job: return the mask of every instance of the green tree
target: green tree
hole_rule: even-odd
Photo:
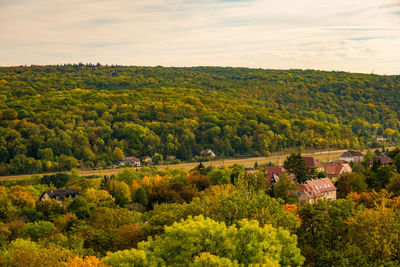
[[[67,185],[68,180],[70,177],[70,175],[63,173],[56,173],[58,174],[48,175],[44,175],[41,180],[41,184],[53,185],[57,187],[55,188],[60,188],[65,187],[66,183]]]
[[[17,212],[17,208],[13,205],[10,199],[5,197],[1,197],[3,198],[0,198],[0,219],[3,221],[7,221],[11,220],[15,216]]]
[[[216,169],[211,171],[208,175],[209,178],[212,184],[216,185],[221,184],[229,184],[230,182],[230,176],[231,172],[230,170],[225,168],[220,168],[222,169]]]
[[[119,228],[118,229],[117,233],[115,234],[113,242],[115,247],[120,250],[134,248],[135,246],[136,248],[138,243],[144,240],[146,240],[146,233],[144,229],[141,225],[137,225],[132,224],[128,225],[124,225]]]
[[[399,213],[392,208],[385,206],[385,202],[375,208],[362,210],[355,216],[348,220],[348,239],[350,249],[353,251],[352,265],[360,264],[364,265],[367,263],[372,266],[393,266],[398,265],[398,257],[400,253],[400,226]],[[356,263],[355,259],[359,260]]]
[[[90,213],[90,205],[84,197],[75,197],[71,202],[68,207],[68,211],[76,214],[77,218],[82,219],[89,217]]]
[[[145,207],[147,204],[147,191],[143,187],[139,187],[135,192],[134,199],[133,201],[140,204]]]
[[[240,266],[237,261],[231,261],[230,259],[223,257],[215,256],[208,252],[203,252],[198,256],[194,257],[194,261],[189,265],[192,267],[200,266],[203,267],[215,266],[222,267],[238,267]]]
[[[111,184],[111,191],[112,195],[115,199],[116,204],[122,207],[123,206],[129,203],[131,198],[130,193],[130,189],[128,185],[124,182],[112,181]]]
[[[400,174],[398,174],[389,179],[391,180],[390,181],[386,187],[386,189],[390,192],[394,194],[392,195],[396,197],[400,196]]]
[[[280,198],[284,200],[286,204],[287,203],[293,204],[298,202],[298,198],[297,194],[293,193],[297,190],[297,186],[288,178],[286,174],[282,174],[280,178],[279,182],[272,185],[273,196],[276,198]]]
[[[51,148],[45,148],[43,149],[38,149],[38,151],[37,155],[39,159],[50,161],[54,160],[53,152]]]
[[[354,192],[358,193],[365,192],[367,191],[368,187],[365,177],[362,173],[358,173],[355,172],[351,173],[345,173],[340,175],[337,182],[336,186],[338,189],[338,197],[343,198],[345,198],[349,193]]]
[[[384,189],[389,182],[391,177],[393,177],[395,174],[393,167],[389,165],[384,165],[386,166],[380,166],[376,168],[376,171],[373,171],[374,168],[371,169],[373,170],[367,173],[366,181],[369,187],[370,188],[375,190],[376,191],[380,191],[378,190]]]
[[[156,165],[161,165],[163,162],[162,155],[158,153],[155,153],[152,158],[152,162]]]
[[[139,250],[133,249],[126,252],[124,256],[120,253],[112,254],[104,259],[104,263],[110,263],[119,258],[119,264],[137,261],[145,256],[145,258],[151,258],[160,264],[172,265],[189,265],[198,260],[202,253],[207,252],[218,257],[228,258],[231,261],[236,261],[240,264],[265,264],[269,266],[289,265],[294,266],[301,266],[304,261],[297,246],[297,242],[296,237],[292,235],[286,230],[280,229],[276,229],[269,225],[260,227],[257,221],[242,220],[236,225],[228,227],[223,223],[217,222],[202,216],[194,217],[190,217],[186,220],[165,227],[165,233],[147,241],[139,244]]]
[[[299,247],[306,258],[306,265],[313,266],[346,266],[346,262],[351,265],[357,265],[357,263],[350,264],[348,260],[354,257],[350,254],[347,246],[348,242],[347,238],[348,220],[352,218],[357,214],[358,210],[355,204],[352,200],[337,200],[333,202],[319,201],[315,205],[307,204],[300,206],[298,213],[302,223],[296,232],[298,237]]]
[[[400,172],[400,153],[398,153],[394,158],[394,164],[396,168],[396,170],[399,174]]]
[[[36,242],[44,238],[49,236],[55,229],[54,225],[51,222],[47,221],[39,221],[35,222],[29,223],[24,226],[23,231],[24,235],[31,238],[31,240],[36,241]]]
[[[298,183],[302,183],[306,181],[308,177],[307,173],[307,167],[306,163],[300,153],[296,154],[297,153],[293,153],[285,159],[283,166],[289,173],[291,173],[295,174]]]
[[[125,157],[125,156],[123,152],[119,147],[115,147],[113,151],[113,157],[115,162],[117,162],[121,159]]]

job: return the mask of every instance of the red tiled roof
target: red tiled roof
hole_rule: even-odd
[[[128,161],[132,162],[136,161],[140,161],[140,159],[133,156],[129,156],[131,157],[125,157],[120,160],[121,161]]]
[[[352,169],[348,163],[343,163],[345,164],[342,164],[344,168],[345,168],[348,173],[352,173]]]
[[[304,193],[309,197],[312,199],[318,198],[324,196],[317,190],[316,190],[310,186],[306,184],[302,184],[300,185],[299,186],[299,191],[303,192]]]
[[[315,157],[303,157],[303,158],[305,161],[308,168],[317,167],[323,167],[323,165],[318,161],[320,160],[313,158]]]
[[[351,173],[352,171],[352,170],[349,164],[345,163],[347,164],[324,164],[324,166],[325,170],[328,175],[328,177],[338,177],[340,174],[343,168],[344,168],[346,172]]]
[[[324,166],[325,170],[329,178],[330,177],[338,177],[343,168],[343,166],[338,164],[339,165],[333,165],[327,164],[325,165]]]
[[[323,194],[322,193],[331,191],[336,190],[336,188],[333,184],[329,178],[323,178],[321,179],[316,179],[308,180],[303,184],[299,185],[299,191],[304,193],[311,198],[318,198],[323,196]]]
[[[273,174],[277,174],[278,176],[283,173],[284,173],[288,172],[283,167],[279,167],[269,166],[267,167],[266,168],[265,172],[266,174],[268,179],[272,179],[271,178]]]
[[[376,156],[375,159],[380,162],[380,166],[381,165],[393,164],[393,159],[387,156]],[[371,165],[373,164],[373,160],[372,160],[368,163]]]

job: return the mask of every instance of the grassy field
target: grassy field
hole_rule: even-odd
[[[278,165],[282,165],[286,157],[291,153],[285,152],[275,153],[269,157],[236,158],[232,158],[203,162],[203,165],[207,167],[210,166],[214,167],[229,166],[236,164],[242,165],[246,167],[250,167],[254,166],[255,162],[262,164],[271,162]],[[313,152],[301,153],[305,156],[312,156],[322,161],[327,161],[331,160],[338,159],[341,154],[347,150],[336,150],[334,151],[315,151]],[[116,174],[123,169],[105,169],[103,170],[78,170],[79,176],[100,175],[109,175]],[[188,170],[195,168],[200,162],[193,162],[191,163],[185,163],[169,165],[165,165],[157,166],[160,170],[168,168],[182,168]],[[0,180],[14,180],[27,178],[33,174],[29,174],[27,175],[23,175],[1,176]],[[36,175],[52,174],[56,174],[55,173],[48,173],[38,174]],[[66,173],[71,173],[69,172],[63,172]]]

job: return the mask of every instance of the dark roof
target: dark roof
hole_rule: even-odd
[[[357,151],[346,151],[348,152],[344,152],[340,157],[345,157],[343,158],[352,157],[358,156],[359,157],[364,155],[361,152]]]
[[[120,162],[128,161],[131,162],[140,161],[140,159],[133,156],[129,156],[131,157],[125,157],[121,159],[120,158]]]
[[[315,157],[303,157],[304,161],[305,161],[308,168],[317,167],[323,167],[323,165],[318,161],[320,160],[313,158]]]
[[[41,200],[45,193],[46,194],[52,199],[61,200],[59,201],[64,201],[65,198],[74,198],[81,195],[77,190],[73,189],[65,188],[67,189],[53,190],[48,190],[43,193],[40,198]]]
[[[393,164],[393,159],[387,156],[376,156],[375,159],[376,160],[381,164],[379,165],[384,165]],[[373,160],[372,160],[368,163],[371,165],[373,164]]]

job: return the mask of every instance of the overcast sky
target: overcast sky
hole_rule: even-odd
[[[400,74],[400,0],[203,0],[0,0],[0,66],[40,64],[87,63],[151,66],[159,65],[166,66],[235,66],[280,69],[300,68],[305,69],[339,70],[355,72],[386,74]]]

